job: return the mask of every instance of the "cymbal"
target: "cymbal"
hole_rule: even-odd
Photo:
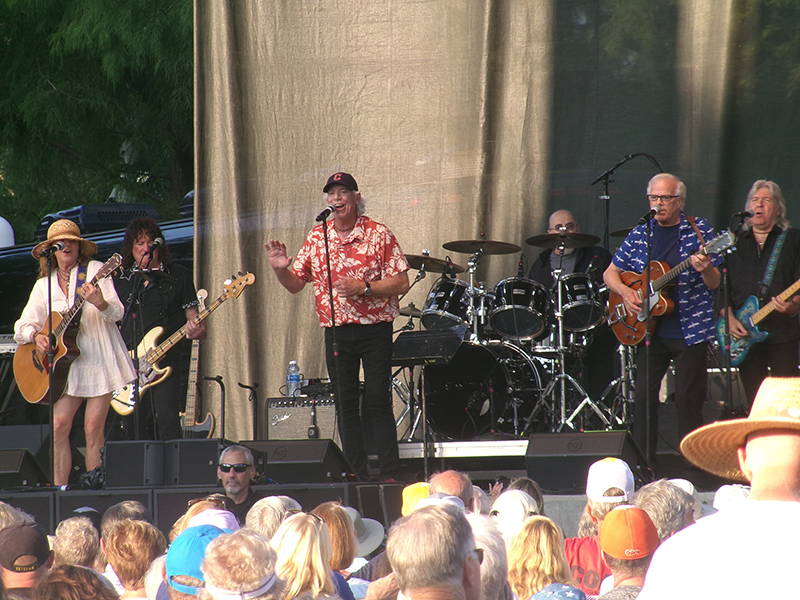
[[[400,308],[400,315],[415,318],[420,318],[422,315],[422,311],[416,308],[412,302],[408,306]]]
[[[634,228],[630,227],[629,227],[627,228],[620,229],[610,233],[610,236],[615,237],[620,237],[625,238],[630,232]]]
[[[461,240],[448,242],[442,245],[444,249],[456,252],[470,254],[480,251],[486,255],[512,254],[520,251],[521,247],[515,244],[499,241],[479,239],[480,240]]]
[[[405,256],[411,268],[416,270],[420,270],[424,267],[427,272],[442,272],[448,267],[448,262],[445,260],[423,255],[416,255],[406,254]],[[461,266],[451,262],[450,265],[454,273],[461,273],[465,271],[465,268]]]
[[[562,246],[566,248],[578,248],[592,246],[601,240],[596,236],[588,234],[563,232],[556,234],[546,234],[534,236],[527,239],[526,243],[533,246],[552,249]]]

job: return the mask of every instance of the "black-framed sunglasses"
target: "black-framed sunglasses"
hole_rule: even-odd
[[[217,504],[221,506],[224,509],[226,505],[226,501],[227,497],[222,494],[214,494],[204,497],[191,499],[187,503],[187,508],[190,508],[196,504],[200,502],[207,502]]]
[[[242,463],[231,464],[227,463],[221,463],[219,466],[220,471],[224,473],[229,473],[232,468],[236,473],[243,473],[253,465]]]
[[[482,564],[484,557],[484,549],[482,548],[474,548],[470,553],[470,554],[474,553],[480,565],[481,564]]]

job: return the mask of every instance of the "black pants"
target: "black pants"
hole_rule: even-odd
[[[769,375],[775,377],[798,377],[798,340],[792,340],[780,343],[772,344],[767,341],[754,345],[749,351],[745,359],[739,366],[739,372],[748,402],[751,407],[762,381]]]
[[[359,400],[359,368],[363,366],[364,378],[365,407],[369,411],[381,475],[385,477],[396,477],[399,469],[399,459],[396,428],[393,411],[391,389],[392,321],[370,325],[349,324],[335,327],[338,349],[338,369],[333,350],[333,332],[330,327],[325,329],[326,362],[334,393],[341,392],[338,404],[340,411],[338,415],[344,454],[357,474],[363,477],[367,472],[367,454],[365,449],[361,410]]]
[[[693,430],[703,425],[702,408],[707,396],[707,343],[703,342],[689,346],[681,339],[673,339],[654,336],[650,348],[650,407],[649,448],[646,443],[647,437],[646,351],[644,343],[637,348],[633,437],[640,449],[650,456],[655,456],[658,428],[659,391],[662,378],[666,373],[672,360],[675,364],[675,401],[677,410],[678,432],[680,439]]]

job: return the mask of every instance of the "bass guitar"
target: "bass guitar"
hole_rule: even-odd
[[[45,325],[38,333],[47,335],[50,330],[49,325],[52,321],[55,354],[52,366],[49,363],[47,353],[40,352],[35,342],[21,344],[17,347],[13,362],[13,370],[20,392],[29,403],[49,403],[50,375],[51,367],[53,372],[53,391],[56,399],[62,395],[67,383],[69,370],[72,363],[81,353],[76,341],[81,319],[74,319],[80,313],[85,299],[79,295],[72,306],[64,312],[52,312]],[[100,269],[91,280],[90,284],[95,285],[119,268],[122,263],[122,255],[114,254]]]
[[[211,438],[215,430],[215,419],[211,413],[207,413],[203,423],[197,421],[197,385],[200,340],[192,340],[192,346],[185,411],[181,415],[181,423],[184,439],[203,438]],[[205,300],[208,295],[206,290],[202,289],[197,292],[200,311],[205,310]]]
[[[163,342],[156,347],[156,342],[165,329],[159,326],[152,329],[145,334],[137,349],[139,364],[138,391],[139,395],[151,387],[160,384],[172,373],[172,367],[159,368],[158,363],[171,348],[186,336],[188,326],[184,325]],[[223,303],[226,299],[239,297],[246,287],[254,283],[256,277],[251,273],[241,274],[237,279],[224,287],[223,293],[207,308],[194,317],[193,322],[199,324]],[[134,382],[112,393],[111,405],[118,414],[125,416],[131,414],[135,406],[136,391],[134,387],[138,384]],[[135,353],[131,352],[132,358]]]
[[[734,316],[748,332],[748,336],[738,340],[731,338],[730,362],[732,366],[737,366],[742,363],[750,349],[755,344],[761,342],[769,337],[769,333],[760,330],[757,325],[776,309],[771,301],[759,310],[759,301],[756,296],[750,295],[739,309],[734,311]],[[725,318],[721,316],[717,321],[716,328],[717,339],[723,356],[725,356],[724,336],[725,338]],[[800,289],[800,280],[798,280],[777,296],[782,301],[786,301]]]
[[[609,314],[607,321],[619,341],[626,345],[634,346],[639,344],[646,335],[646,305],[650,310],[650,333],[655,329],[658,317],[671,313],[674,307],[671,299],[661,293],[662,289],[673,282],[679,275],[691,266],[691,256],[671,269],[662,261],[652,261],[650,265],[650,291],[645,293],[646,271],[640,274],[628,271],[620,273],[622,282],[637,293],[642,303],[642,310],[637,314],[629,313],[624,306],[621,295],[611,291],[609,295]],[[713,239],[704,247],[696,252],[707,255],[719,254],[735,244],[735,236],[729,229]]]

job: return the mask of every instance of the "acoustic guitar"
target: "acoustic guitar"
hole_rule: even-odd
[[[619,341],[623,344],[633,346],[637,345],[644,339],[646,331],[646,306],[650,307],[650,333],[655,329],[658,317],[671,313],[674,307],[671,299],[661,293],[662,289],[673,282],[679,275],[691,266],[691,256],[671,269],[663,261],[651,261],[650,266],[650,290],[646,293],[646,272],[640,273],[625,271],[620,274],[623,283],[637,293],[642,303],[642,310],[637,314],[629,313],[625,307],[621,296],[611,290],[609,296],[609,314],[607,321]],[[735,236],[730,230],[726,230],[696,252],[707,255],[719,254],[735,244]]]
[[[69,367],[80,354],[76,339],[79,331],[80,319],[74,318],[81,313],[85,298],[78,296],[72,306],[64,312],[52,312],[45,325],[38,333],[48,335],[52,321],[55,354],[52,366],[53,376],[53,393],[55,398],[61,397],[67,384]],[[49,403],[50,375],[51,368],[47,353],[40,352],[35,342],[18,345],[13,362],[13,371],[19,389],[25,399],[30,403]],[[115,253],[100,269],[91,280],[92,286],[108,276],[122,265],[122,256]]]
[[[171,348],[186,336],[188,326],[184,325],[163,342],[156,347],[158,339],[164,331],[163,327],[159,326],[152,329],[146,333],[137,348],[137,352],[139,359],[138,369],[139,373],[138,384],[139,396],[150,387],[160,384],[172,373],[172,367],[159,368],[158,363]],[[223,293],[208,307],[200,312],[194,317],[193,322],[199,324],[204,320],[227,299],[239,297],[246,287],[255,282],[255,276],[251,273],[241,274],[237,279],[224,287]],[[134,382],[119,390],[113,391],[111,405],[118,414],[125,416],[130,414],[134,411],[136,395],[134,387],[136,383]],[[135,353],[131,352],[132,358]]]

